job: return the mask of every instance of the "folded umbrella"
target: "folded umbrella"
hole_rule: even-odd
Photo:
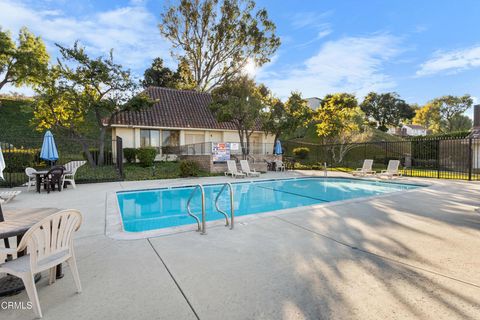
[[[58,153],[53,135],[50,131],[47,131],[44,136],[44,138],[40,155],[40,158],[44,160],[50,161],[54,161],[58,160]]]
[[[3,155],[2,150],[0,145],[0,179],[5,180],[4,178],[3,171],[4,170],[6,166]]]

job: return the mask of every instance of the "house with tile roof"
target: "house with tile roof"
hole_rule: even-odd
[[[212,143],[219,143],[226,142],[239,143],[239,135],[233,123],[217,121],[209,106],[212,101],[211,95],[207,93],[158,87],[149,87],[145,92],[155,102],[152,107],[137,111],[132,111],[120,113],[113,119],[112,128],[112,136],[122,137],[124,148],[154,147],[158,149],[159,157],[172,153],[177,153],[179,149],[185,150],[185,146],[190,146],[192,150],[201,152]],[[250,138],[251,152],[258,154],[271,152],[273,148],[274,136],[263,132],[259,122],[255,131]]]

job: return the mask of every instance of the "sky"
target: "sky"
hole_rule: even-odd
[[[449,94],[456,95],[471,94],[476,103],[480,103],[480,6],[479,0],[308,0],[287,1],[273,0],[257,0],[257,7],[266,9],[277,27],[277,34],[281,39],[282,43],[270,62],[260,67],[250,67],[248,71],[260,82],[264,83],[279,97],[284,99],[293,91],[300,91],[304,97],[323,97],[326,93],[343,92],[355,93],[361,100],[369,91],[384,92],[396,92],[408,102],[422,104],[436,97]],[[68,0],[0,0],[0,26],[15,34],[24,25],[45,41],[49,52],[54,59],[59,53],[54,44],[71,45],[77,40],[86,47],[89,54],[96,56],[106,54],[112,49],[116,60],[140,77],[155,57],[162,57],[171,68],[177,65],[170,55],[170,44],[160,36],[158,29],[160,13],[169,2],[149,0],[112,1]],[[29,92],[23,88],[18,91]]]

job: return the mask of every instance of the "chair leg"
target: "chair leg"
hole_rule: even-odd
[[[69,181],[73,189],[76,189],[76,185],[74,179],[73,179],[69,180]]]
[[[53,267],[49,269],[49,285],[53,284],[54,282],[55,284],[56,278],[56,267]]]
[[[42,318],[42,314],[39,301],[37,292],[34,279],[34,275],[33,273],[31,274],[25,274],[22,278],[25,287],[29,298],[32,304],[32,308],[37,318]]]
[[[31,179],[30,178],[28,179],[27,192],[30,191],[31,183]]]
[[[79,275],[76,263],[75,256],[73,255],[72,257],[67,260],[67,262],[69,266],[71,271],[77,288],[77,292],[80,293],[82,292],[82,289]]]

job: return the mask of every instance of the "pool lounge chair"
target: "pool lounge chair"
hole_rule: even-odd
[[[363,164],[362,168],[357,168],[354,172],[353,170],[352,175],[357,176],[355,175],[364,176],[370,174],[375,175],[376,173],[376,172],[372,170],[373,162],[373,160],[371,159],[365,159],[363,163]]]
[[[77,170],[77,169],[84,165],[87,161],[70,161],[64,165],[65,171],[66,172],[63,177],[63,181],[62,186],[63,186],[65,182],[69,182],[75,190],[76,186],[74,178]]]
[[[381,177],[387,177],[390,179],[394,178],[395,177],[401,177],[402,175],[402,173],[398,170],[400,163],[400,161],[398,160],[390,160],[389,162],[386,170],[382,170],[380,174],[378,175]]]
[[[18,195],[22,192],[20,191],[2,191],[4,192],[0,192],[0,199],[3,200],[4,203],[7,203],[12,200]]]
[[[236,178],[240,177],[244,178],[246,175],[243,173],[239,171],[238,171],[236,163],[234,160],[227,160],[227,171],[225,172],[225,176],[230,175],[231,175]]]
[[[244,173],[248,176],[258,177],[260,176],[260,172],[256,172],[255,169],[252,171],[249,166],[248,160],[240,160],[241,169],[243,173]]]

